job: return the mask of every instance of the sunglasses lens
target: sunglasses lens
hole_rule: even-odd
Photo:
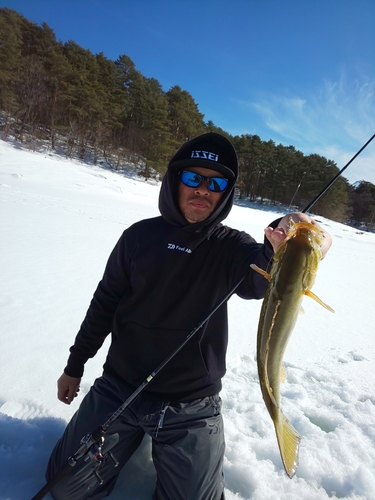
[[[216,192],[223,192],[226,188],[228,185],[228,180],[224,178],[218,177],[210,177],[209,180],[208,186],[211,191]]]
[[[182,171],[181,175],[181,179],[182,183],[189,187],[196,188],[201,184],[204,179],[208,179],[208,187],[210,191],[215,192],[223,192],[227,188],[228,184],[228,180],[224,178],[218,177],[205,177],[197,173],[189,171]]]
[[[183,171],[181,174],[181,180],[186,186],[191,187],[198,187],[201,183],[203,179],[204,178],[200,175],[196,173],[188,171]]]

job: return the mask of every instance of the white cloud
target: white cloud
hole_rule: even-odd
[[[338,82],[324,81],[320,88],[293,96],[268,94],[262,96],[255,102],[247,103],[260,117],[273,136],[278,136],[273,138],[284,143],[292,144],[306,154],[317,153],[335,161],[339,168],[343,167],[368,140],[375,132],[375,82],[365,78],[360,78],[349,80],[343,72]],[[375,183],[375,140],[368,147],[343,174],[351,182],[362,179]]]

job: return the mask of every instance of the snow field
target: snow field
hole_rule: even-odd
[[[0,500],[28,500],[44,485],[44,471],[51,449],[93,381],[100,374],[108,346],[108,340],[95,358],[87,363],[79,398],[69,407],[56,399],[56,381],[64,368],[68,352],[102,273],[110,252],[123,230],[136,221],[157,215],[158,185],[48,154],[25,151],[0,140],[0,260],[2,283],[0,294],[0,365],[2,369],[0,384]],[[285,355],[287,377],[282,389],[282,409],[302,436],[297,474],[291,481],[284,473],[271,420],[263,402],[258,381],[256,362],[256,334],[261,301],[242,301],[234,295],[229,302],[230,338],[222,395],[227,447],[225,457],[226,496],[228,500],[321,500],[326,499],[375,500],[375,337],[372,317],[375,293],[375,235],[361,232],[326,219],[316,217],[333,236],[333,246],[320,266],[313,292],[336,310],[334,315],[311,300],[304,299],[304,314],[300,316]],[[150,498],[154,487],[155,475],[150,456],[150,438],[146,440],[123,471],[111,499],[145,500]],[[250,232],[259,242],[263,237],[263,229],[281,214],[246,206],[235,205],[225,224]]]

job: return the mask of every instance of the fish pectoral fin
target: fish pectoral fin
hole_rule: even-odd
[[[308,296],[317,302],[325,308],[331,312],[335,312],[330,306],[325,303],[316,295],[310,290],[307,290],[303,293]]]
[[[295,475],[298,464],[298,460],[299,446],[301,439],[300,435],[280,410],[278,421],[274,423],[281,456],[286,473],[291,478]]]
[[[269,282],[271,278],[269,273],[260,268],[255,264],[250,264],[250,266],[253,270],[257,272],[267,279]]]

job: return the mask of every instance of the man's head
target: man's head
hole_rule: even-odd
[[[159,207],[163,216],[168,222],[186,224],[193,224],[197,231],[204,227],[208,229],[222,220],[228,215],[233,203],[234,187],[238,174],[238,165],[237,156],[233,146],[228,139],[218,133],[208,133],[197,137],[183,144],[171,160],[169,164],[167,173],[163,181],[159,202]]]

